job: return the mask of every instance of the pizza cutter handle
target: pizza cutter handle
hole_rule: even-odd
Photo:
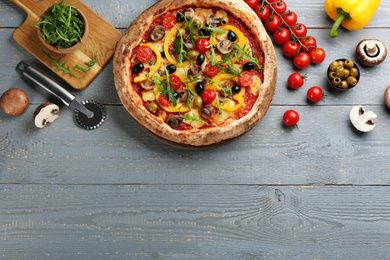
[[[89,118],[93,118],[93,112],[90,111],[84,106],[77,101],[75,96],[69,92],[64,88],[51,79],[42,72],[33,66],[31,66],[24,61],[20,61],[16,68],[21,74],[23,80],[30,84],[37,85],[44,89],[58,98],[67,106],[71,106],[78,110],[84,114]]]

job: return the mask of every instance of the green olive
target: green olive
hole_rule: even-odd
[[[350,71],[350,76],[352,76],[356,78],[357,78],[359,73],[357,68],[351,68]]]
[[[347,59],[344,63],[344,67],[350,69],[353,67],[354,67],[354,62],[351,60]]]
[[[191,50],[188,52],[188,56],[190,59],[194,59],[198,56],[199,52],[195,50]]]
[[[350,70],[346,69],[344,69],[343,79],[345,79],[349,76],[350,72]]]
[[[344,75],[344,68],[342,67],[338,67],[335,72],[336,76],[340,78],[342,78]]]
[[[336,61],[334,61],[330,64],[329,68],[331,72],[332,70],[332,72],[336,71],[336,70],[338,66],[338,62]]]
[[[195,107],[200,107],[202,104],[202,98],[200,96],[196,96],[198,97],[195,97],[193,103]]]
[[[355,77],[351,76],[350,75],[347,79],[347,81],[348,85],[353,86],[355,86],[357,83],[357,79]]]
[[[196,27],[198,27],[198,28],[202,26],[202,22],[198,19],[195,19],[194,18],[193,23],[195,23]]]
[[[151,113],[153,114],[157,112],[158,108],[158,105],[155,103],[150,103],[148,104],[147,105],[147,110]]]
[[[338,77],[337,77],[332,80],[332,84],[335,86],[339,86],[341,83],[341,79]]]
[[[347,81],[341,81],[341,84],[338,86],[343,89],[347,89],[348,88],[348,84]]]
[[[331,79],[333,79],[337,77],[335,72],[334,71],[330,71],[332,72],[329,72],[328,77]]]
[[[227,16],[222,16],[221,19],[221,24],[224,25],[228,24],[229,22],[229,20]]]
[[[338,67],[344,67],[344,62],[342,61],[338,61]]]

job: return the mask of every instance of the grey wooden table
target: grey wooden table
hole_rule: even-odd
[[[265,259],[269,258],[292,259],[388,259],[390,238],[390,112],[384,104],[383,93],[389,83],[390,65],[389,58],[377,68],[361,68],[362,75],[359,85],[350,91],[341,92],[328,88],[325,77],[328,64],[336,58],[355,58],[355,46],[361,39],[372,38],[380,39],[390,48],[390,0],[383,0],[377,13],[365,29],[358,31],[340,30],[338,39],[330,39],[327,34],[332,22],[323,10],[323,0],[286,0],[288,8],[298,14],[298,20],[308,26],[308,34],[317,38],[318,45],[326,50],[327,58],[322,64],[305,69],[309,77],[301,89],[292,92],[286,85],[287,77],[295,70],[290,60],[283,56],[280,46],[275,47],[278,60],[278,77],[276,93],[266,116],[249,132],[234,142],[216,149],[201,151],[190,151],[173,148],[156,141],[139,128],[120,103],[115,89],[111,62],[86,91],[71,91],[81,99],[95,99],[105,104],[108,114],[105,124],[95,131],[84,131],[75,126],[70,109],[62,107],[60,119],[46,128],[38,130],[32,124],[32,114],[36,107],[48,99],[22,81],[15,70],[16,63],[26,60],[44,69],[36,60],[13,40],[12,33],[26,19],[23,11],[7,0],[0,0],[0,94],[13,86],[25,90],[30,98],[30,107],[23,116],[12,118],[0,112],[0,259],[47,259],[160,258]],[[123,32],[135,17],[158,0],[131,1],[83,0],[87,5],[110,23]],[[348,119],[351,107],[361,104],[378,115],[375,131],[364,134],[356,132]],[[300,113],[299,129],[290,130],[282,125],[282,114],[290,108]],[[315,85],[322,87],[326,93],[325,100],[313,105],[306,100],[306,89]]]

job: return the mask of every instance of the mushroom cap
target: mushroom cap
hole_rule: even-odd
[[[385,91],[384,96],[385,103],[389,109],[390,107],[390,85]]]
[[[16,88],[12,88],[3,93],[3,94],[0,98],[0,106],[4,113],[11,116],[18,116],[24,113],[27,109],[29,105],[29,100],[27,95],[23,90]]]
[[[367,66],[374,66],[378,65],[384,61],[387,55],[387,49],[383,42],[379,40],[373,39],[367,39],[360,41],[356,48],[357,59],[364,65]],[[370,49],[372,48],[374,50],[372,54],[370,54]],[[376,47],[376,52],[375,50]]]
[[[370,111],[365,111],[364,107],[360,105],[359,106],[355,106],[351,109],[350,114],[350,119],[352,123],[356,129],[362,132],[368,132],[374,129],[376,125],[376,124],[371,120],[378,117],[377,116],[374,112]]]

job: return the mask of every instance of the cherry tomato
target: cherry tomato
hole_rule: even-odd
[[[309,52],[311,61],[314,63],[320,63],[324,61],[326,56],[325,51],[321,48],[317,48]]]
[[[207,89],[202,92],[201,97],[203,101],[204,104],[210,104],[215,100],[216,96],[216,92],[214,90],[210,89]]]
[[[252,73],[249,72],[249,71],[245,71],[241,73],[241,76],[239,76],[239,81],[240,85],[244,87],[248,87],[252,85],[253,81],[253,78]]]
[[[284,44],[288,41],[289,41],[291,35],[289,30],[287,28],[281,27],[276,31],[274,33],[274,41],[278,44]]]
[[[163,18],[163,26],[168,30],[172,28],[176,23],[176,19],[175,15],[171,13],[167,13]]]
[[[300,52],[302,53],[298,53],[297,56],[294,57],[293,62],[296,67],[300,69],[303,69],[309,66],[310,64],[310,58],[309,54],[308,54],[304,52]]]
[[[278,15],[274,14],[273,15],[269,17],[266,21],[265,26],[268,31],[273,32],[275,31],[281,26],[282,22],[281,18]]]
[[[303,39],[301,39],[301,44],[305,46],[306,47],[302,47],[302,50],[308,52],[309,52],[316,48],[316,39],[314,37],[310,36],[307,36]]]
[[[292,110],[289,110],[284,113],[283,118],[284,124],[288,126],[293,126],[297,124],[300,118],[299,119],[299,115],[296,111]]]
[[[300,23],[297,24],[292,27],[291,28],[292,31],[295,35],[296,36],[300,38],[301,37],[305,37],[307,33],[307,28],[304,24]]]
[[[278,1],[272,4],[272,6],[277,13],[282,15],[283,14],[287,11],[286,10],[287,7],[284,1],[282,0],[280,1]]]
[[[250,8],[254,9],[256,8],[258,4],[258,0],[244,0],[249,6]]]
[[[318,102],[322,99],[323,95],[323,93],[322,89],[316,86],[312,87],[307,91],[307,98],[312,102]]]
[[[284,44],[283,49],[284,54],[289,57],[293,57],[297,55],[300,47],[298,43],[291,41],[289,41]]]
[[[297,22],[297,16],[294,12],[290,11],[287,12],[287,13],[282,16],[282,17],[287,25],[290,26],[292,26],[296,24]]]
[[[301,74],[297,73],[293,73],[289,76],[288,81],[288,86],[294,89],[297,89],[303,86],[304,82],[305,77],[306,79],[306,74],[302,76]]]
[[[148,46],[147,45],[144,45],[140,46],[136,53],[136,56],[139,61],[143,63],[150,62],[153,57],[153,53],[152,49]]]
[[[260,5],[258,5],[255,9],[254,8],[255,12],[260,19],[261,21],[265,21],[270,15],[270,10],[268,6],[264,5],[263,7]]]
[[[169,77],[172,89],[175,91],[176,91],[181,87],[182,83],[181,79],[176,75],[172,74]]]
[[[159,103],[164,106],[172,106],[172,102],[168,100],[164,97],[161,95],[159,97]]]
[[[205,38],[201,38],[201,39],[197,41],[195,45],[195,49],[201,53],[206,53],[208,50],[208,48],[207,48],[210,44],[209,40],[208,40]]]
[[[205,68],[205,72],[209,77],[213,77],[217,75],[220,71],[219,67],[217,66],[212,66],[212,64],[210,63],[208,64],[207,64]]]

